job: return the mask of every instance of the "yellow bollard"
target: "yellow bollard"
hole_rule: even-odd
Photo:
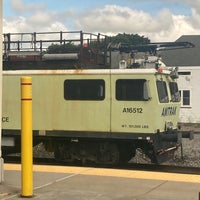
[[[23,197],[31,197],[33,194],[33,149],[32,145],[33,141],[32,137],[32,81],[31,77],[22,77],[21,80],[21,184],[22,188],[21,195]]]

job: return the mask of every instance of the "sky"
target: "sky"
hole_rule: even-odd
[[[80,31],[105,34],[109,36],[117,35],[118,33],[137,34],[141,36],[147,37],[153,42],[173,42],[183,35],[200,35],[200,0],[97,0],[45,0],[3,0],[3,33],[23,33],[59,31]]]

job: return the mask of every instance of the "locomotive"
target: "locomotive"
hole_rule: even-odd
[[[182,134],[179,129],[178,125],[178,121],[180,106],[180,99],[177,82],[177,69],[173,69],[169,70],[160,60],[156,60],[153,67],[144,67],[137,67],[127,68],[127,60],[121,59],[119,69],[108,68],[104,69],[28,69],[30,70],[19,69],[3,70],[3,80],[2,135],[2,150],[4,155],[13,152],[20,152],[20,131],[21,121],[20,112],[21,108],[20,93],[20,77],[25,76],[32,77],[33,117],[33,130],[34,146],[42,142],[47,151],[54,152],[55,160],[72,162],[78,160],[84,163],[90,161],[95,163],[110,164],[115,165],[121,163],[126,163],[135,156],[137,149],[141,149],[144,154],[149,157],[152,163],[161,163],[169,159],[173,158],[174,153],[181,144],[182,137],[190,137],[190,134]],[[130,64],[135,67],[135,62]]]

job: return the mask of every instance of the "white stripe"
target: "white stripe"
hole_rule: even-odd
[[[3,71],[3,75],[40,75],[47,74],[45,75],[60,74],[73,75],[94,74],[154,74],[158,72],[154,69],[84,69],[70,70],[64,69],[62,70],[13,70]],[[163,70],[164,75],[165,74],[169,74],[170,72],[167,70]]]

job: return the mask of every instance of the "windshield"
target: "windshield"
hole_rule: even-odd
[[[180,102],[180,95],[178,90],[178,86],[176,82],[170,82],[169,84],[171,96],[171,101],[174,102]]]

